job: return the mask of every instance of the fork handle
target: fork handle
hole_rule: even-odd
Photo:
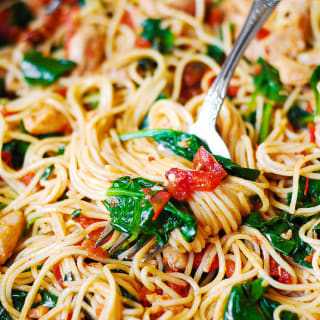
[[[252,39],[257,33],[263,24],[270,15],[280,0],[254,0],[248,16],[242,29],[230,53],[227,57],[218,75],[210,88],[201,108],[198,119],[195,124],[198,123],[202,125],[205,123],[209,126],[214,126],[227,91],[229,83],[236,67],[245,50]]]

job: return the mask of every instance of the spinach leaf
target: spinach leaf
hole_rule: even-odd
[[[83,100],[83,101],[85,105],[90,107],[91,111],[92,109],[96,109],[98,107],[100,98],[100,92],[92,92],[94,93],[89,93],[84,95]]]
[[[183,132],[167,129],[152,129],[148,130],[141,130],[136,132],[119,135],[120,141],[125,141],[136,138],[143,138],[147,137],[152,138],[161,145],[165,148],[172,150],[175,154],[183,157],[191,161],[192,161],[196,153],[202,145],[206,150],[210,152],[208,146],[204,143],[197,136]],[[244,168],[235,163],[228,159],[218,155],[214,155],[215,158],[226,171],[231,175],[243,178],[249,180],[254,181],[260,176],[260,171],[258,170],[248,168]]]
[[[123,287],[119,285],[119,286],[121,293],[122,296],[131,300],[135,302],[139,302],[139,300],[133,295],[129,292]]]
[[[14,308],[21,312],[22,309],[25,301],[26,295],[27,297],[28,292],[13,289],[12,292],[12,297]]]
[[[7,311],[2,305],[0,301],[0,320],[12,320],[11,316],[10,315]]]
[[[267,288],[262,279],[260,279],[253,281],[244,283],[241,285],[235,285],[232,289],[224,313],[224,320],[272,320],[274,311],[279,304],[279,303],[263,296]],[[298,318],[297,314],[287,311],[282,311],[280,315],[281,320],[297,320]]]
[[[64,155],[65,150],[66,146],[63,146],[59,148],[57,152],[56,152],[54,156],[57,156]]]
[[[300,128],[306,128],[307,124],[310,122],[314,121],[314,115],[313,115],[301,108],[297,105],[293,104],[289,110],[287,114],[287,117],[290,122],[295,130],[299,129]]]
[[[73,281],[74,279],[72,272],[69,272],[65,274],[64,277],[64,281]]]
[[[23,2],[22,1],[18,1],[11,6],[10,11],[10,25],[15,26],[17,26],[21,28],[26,28],[33,19],[33,15],[31,11],[27,5]]]
[[[82,209],[78,209],[74,210],[71,214],[72,221],[73,220],[74,220],[80,216],[81,210]]]
[[[276,217],[269,221],[264,221],[259,212],[255,211],[248,216],[244,220],[243,224],[258,229],[268,240],[277,251],[287,256],[289,256],[297,263],[305,267],[311,268],[312,266],[310,262],[305,261],[305,258],[312,253],[312,247],[308,244],[302,241],[299,235],[299,229],[304,224],[316,216],[307,217],[287,214],[288,213],[281,213],[280,216]],[[287,232],[292,233],[291,239],[285,239],[280,235]]]
[[[160,52],[165,54],[170,52],[174,45],[174,36],[172,32],[171,32],[169,28],[162,28],[161,25],[162,22],[161,19],[146,19],[143,23],[143,31],[141,35],[141,37],[149,41],[152,45],[152,47]]]
[[[320,93],[318,89],[318,87],[320,80],[320,66],[318,66],[314,71],[311,77],[310,82],[310,86],[314,92],[316,104],[316,115],[320,115]]]
[[[0,97],[5,97],[6,90],[5,87],[5,82],[4,78],[0,78]]]
[[[210,57],[214,59],[217,63],[221,65],[225,59],[226,57],[226,56],[223,50],[219,47],[215,45],[208,45],[207,48],[207,52],[206,54]]]
[[[61,76],[67,72],[72,70],[76,65],[75,63],[69,60],[63,59],[58,60],[53,58],[43,56],[39,51],[33,50],[27,53],[24,57],[20,64],[21,69],[25,79],[30,86],[45,86],[50,84],[54,82]]]
[[[9,151],[11,154],[12,165],[15,170],[19,169],[22,167],[25,155],[26,152],[30,144],[30,143],[25,141],[19,140],[12,140],[8,142],[4,144],[3,143],[2,151]]]
[[[58,297],[46,290],[39,290],[40,294],[42,298],[42,301],[38,304],[47,307],[50,309],[54,308],[56,305],[58,298]]]
[[[51,174],[55,167],[53,163],[52,165],[51,165],[47,168],[45,170],[42,176],[41,177],[42,180],[47,180]]]
[[[139,235],[156,235],[156,241],[159,243],[167,243],[169,231],[179,228],[184,238],[189,242],[193,241],[197,232],[197,222],[195,218],[186,211],[181,211],[176,207],[176,203],[168,202],[163,210],[156,220],[152,220],[154,213],[153,208],[150,202],[145,196],[143,189],[159,190],[164,188],[160,184],[141,178],[131,178],[127,176],[115,180],[107,193],[107,199],[103,201],[110,213],[112,226],[115,230],[131,235],[129,242],[135,241]]]
[[[273,109],[273,105],[270,103],[265,103],[263,109],[263,113],[261,126],[259,136],[259,143],[262,143],[267,137],[269,133],[270,129],[272,113]]]

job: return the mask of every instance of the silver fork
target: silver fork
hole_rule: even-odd
[[[252,39],[272,12],[280,0],[254,0],[245,23],[230,53],[226,59],[218,75],[209,90],[205,98],[200,110],[197,121],[189,128],[189,132],[197,136],[206,143],[213,153],[230,159],[230,154],[226,145],[216,130],[216,121],[226,95],[229,83],[236,67],[245,50]],[[144,244],[151,238],[134,245],[118,256],[119,260],[131,258],[135,253],[139,251]],[[123,233],[107,252],[111,254],[123,246],[131,235]],[[144,260],[147,261],[151,259],[163,249],[164,245],[156,243],[155,245],[151,246]],[[109,223],[96,242],[96,246],[101,245],[108,236],[113,233],[112,223]]]

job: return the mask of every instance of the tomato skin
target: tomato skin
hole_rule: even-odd
[[[134,26],[131,15],[128,11],[125,11],[122,17],[121,22],[121,23],[126,25],[130,27],[132,29],[134,29]]]
[[[190,197],[191,193],[194,191],[213,191],[221,182],[220,178],[215,174],[211,172],[203,171],[187,171],[177,168],[173,168],[165,173],[166,179],[170,182],[167,186],[167,190],[171,193],[172,196],[178,200],[185,200]]]
[[[169,201],[171,196],[170,193],[164,190],[160,190],[162,191],[159,191],[154,195],[151,196],[149,200],[152,206],[154,211],[154,216],[153,214],[152,220],[155,221],[161,212],[167,204]]]
[[[316,141],[315,131],[315,127],[314,123],[308,123],[309,138],[310,142],[315,143]]]
[[[214,7],[210,10],[208,17],[208,21],[207,21],[210,26],[215,27],[221,25],[221,24],[223,21],[223,13],[221,9]]]
[[[32,172],[28,172],[28,173],[21,177],[20,180],[23,183],[27,186],[28,186],[34,177],[35,175],[36,174]]]
[[[189,293],[190,285],[188,284],[184,285],[186,286],[179,285],[169,281],[167,281],[167,285],[177,293],[181,296],[183,297],[187,297]]]
[[[141,48],[150,48],[152,47],[151,43],[147,40],[141,37],[137,37],[139,38],[136,38],[135,45],[136,47]]]
[[[102,248],[100,246],[96,248],[95,247],[95,241],[93,241],[89,239],[86,239],[82,242],[81,247],[88,252],[89,257],[93,259],[98,261],[106,258],[106,255]]]
[[[104,221],[104,220],[94,218],[90,218],[83,216],[81,216],[73,220],[76,222],[80,224],[83,229],[85,229],[92,225],[94,223]]]
[[[263,27],[261,27],[256,36],[257,39],[260,40],[264,39],[265,38],[270,35],[270,31],[267,29]]]
[[[33,308],[28,311],[28,317],[35,319],[39,319],[41,318],[51,310],[47,307],[40,305],[40,306]]]
[[[198,253],[194,253],[194,258],[193,267],[196,269],[198,269],[200,265],[203,258],[204,252],[205,254],[205,249]],[[216,255],[213,260],[209,269],[208,272],[211,272],[219,268],[219,260],[218,255]]]
[[[5,164],[6,163],[8,166],[12,167],[12,154],[11,152],[7,150],[3,150],[1,153],[2,162],[3,160]]]
[[[219,177],[221,179],[225,178],[227,175],[227,173],[223,168],[209,152],[202,146],[198,149],[198,150],[193,160],[193,165],[194,169],[197,169],[199,165],[200,166],[201,166],[200,170],[206,171],[210,171],[216,173]]]
[[[226,275],[229,279],[234,273],[235,269],[235,262],[232,260],[227,259],[226,262]]]
[[[193,87],[197,85],[200,85],[200,82],[205,72],[205,66],[201,63],[194,62],[186,65],[183,76],[183,85],[189,88]]]
[[[53,267],[53,273],[56,279],[60,285],[63,289],[65,288],[64,283],[64,281],[61,273],[60,268],[58,263],[56,263]]]
[[[240,88],[238,87],[240,86],[230,85],[229,86],[227,91],[227,95],[232,97],[236,97]]]
[[[278,281],[285,284],[292,284],[292,278],[290,274],[288,272],[281,268],[280,275]]]
[[[292,284],[292,278],[290,274],[285,270],[282,268],[280,268],[278,263],[270,256],[270,276],[277,278],[278,281],[285,284]]]

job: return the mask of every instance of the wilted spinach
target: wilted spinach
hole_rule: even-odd
[[[294,129],[305,128],[309,122],[315,121],[314,120],[314,115],[311,114],[298,106],[299,105],[293,104],[289,110],[287,114],[287,117]]]
[[[320,66],[318,66],[314,71],[311,77],[310,82],[310,86],[314,92],[316,104],[316,115],[320,115],[320,93],[318,89],[318,86],[320,82]]]
[[[12,140],[8,142],[4,144],[3,143],[2,151],[7,151],[11,153],[11,155],[12,165],[15,170],[19,169],[22,167],[25,155],[26,152],[30,144],[30,143],[25,141],[19,140]]]

